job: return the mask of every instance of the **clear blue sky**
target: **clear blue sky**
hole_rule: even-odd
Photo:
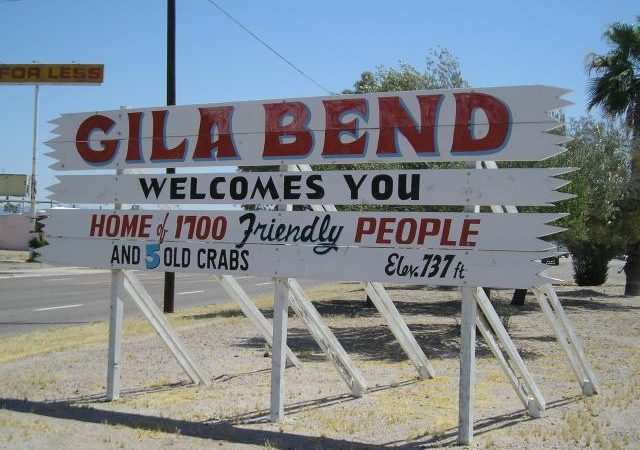
[[[577,104],[566,111],[571,117],[586,114],[584,57],[589,51],[604,52],[607,48],[601,38],[606,26],[615,21],[632,22],[640,10],[632,1],[571,0],[567,1],[459,1],[455,2],[350,0],[334,1],[246,1],[216,0],[224,9],[332,92],[351,87],[362,71],[379,65],[394,66],[401,60],[423,70],[425,57],[433,46],[447,47],[459,59],[464,77],[475,87],[532,84],[549,84],[574,90],[568,98]],[[166,0],[0,0],[0,63],[68,63],[105,63],[105,83],[101,86],[42,86],[40,98],[39,180],[39,198],[48,194],[44,188],[54,182],[43,142],[51,138],[49,121],[62,113],[134,107],[165,105]],[[322,95],[326,94],[278,59],[205,0],[177,0],[177,104],[183,104]],[[33,86],[0,86],[0,173],[30,173],[33,114]]]

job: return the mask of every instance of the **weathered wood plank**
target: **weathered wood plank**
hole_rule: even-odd
[[[42,259],[50,263],[104,268],[239,275],[250,275],[310,279],[393,282],[448,286],[466,286],[482,283],[493,287],[522,288],[548,283],[549,279],[539,274],[546,266],[533,261],[556,253],[440,250],[368,248],[364,247],[339,247],[334,251],[318,255],[311,246],[248,244],[239,249],[233,244],[155,243],[133,240],[110,241],[105,240],[50,238],[48,246],[42,248]]]
[[[450,169],[374,171],[274,172],[188,174],[168,175],[164,174],[124,175],[115,177],[110,175],[58,175],[59,183],[49,187],[51,200],[67,203],[109,203],[124,202],[138,204],[332,204],[358,205],[363,204],[388,205],[477,205],[508,204],[528,206],[542,206],[574,197],[556,190],[568,182],[554,177],[572,170],[561,168],[542,168],[538,169],[500,169],[496,170]]]
[[[545,86],[515,86],[507,87],[381,93],[199,105],[167,106],[139,109],[65,114],[54,120],[56,137],[46,143],[55,150],[47,155],[58,161],[51,166],[57,170],[94,169],[141,167],[234,165],[317,164],[376,161],[414,161],[541,160],[563,151],[558,145],[565,138],[545,133],[560,124],[547,113],[571,103],[560,98],[567,90]]]
[[[537,238],[563,230],[548,223],[560,218],[562,214],[529,214],[507,215],[463,213],[343,212],[292,212],[284,214],[277,211],[166,211],[148,210],[128,211],[69,209],[52,209],[44,221],[46,237],[104,239],[134,238],[151,242],[201,242],[227,244],[270,244],[313,245],[317,252],[331,251],[334,246],[345,246],[479,250],[506,251],[546,251],[556,248],[553,244]]]

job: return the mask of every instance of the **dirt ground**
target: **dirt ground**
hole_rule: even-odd
[[[103,323],[7,337],[0,346],[0,449],[135,449],[286,448],[307,449],[434,448],[454,446],[457,431],[460,292],[419,286],[387,285],[388,291],[438,374],[435,379],[421,380],[376,310],[363,307],[364,292],[360,283],[338,283],[307,293],[370,385],[363,398],[353,398],[330,362],[326,359],[297,317],[289,320],[289,345],[302,361],[301,367],[286,369],[286,422],[278,424],[269,423],[270,352],[255,329],[233,304],[180,311],[171,320],[183,340],[212,381],[209,387],[192,385],[161,341],[140,318],[128,319],[125,328],[122,375],[123,396],[118,402],[105,402],[107,351],[107,326]],[[608,283],[596,288],[579,288],[567,283],[556,288],[598,377],[602,392],[589,398],[583,395],[544,315],[530,293],[524,307],[510,309],[509,332],[548,403],[541,419],[530,418],[482,338],[478,336],[475,406],[475,447],[508,449],[640,448],[640,297],[622,298],[622,279],[613,268]],[[255,300],[267,317],[272,317],[271,300],[264,298]],[[492,291],[498,301],[507,304],[511,291]]]

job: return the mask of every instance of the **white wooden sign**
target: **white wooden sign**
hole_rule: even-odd
[[[443,249],[448,250],[545,251],[553,249],[554,245],[536,238],[558,232],[563,229],[545,224],[560,218],[562,214],[522,214],[456,213],[338,212],[329,213],[264,211],[204,211],[63,210],[49,210],[49,217],[44,221],[47,238],[114,240],[135,239],[139,241],[164,244],[192,242],[199,243],[236,244],[235,248],[241,249],[250,244],[311,246],[315,254],[321,255],[335,251],[342,247],[367,247]]]
[[[508,87],[401,92],[164,107],[65,114],[53,121],[57,137],[46,143],[55,150],[48,154],[57,161],[50,167],[58,170],[229,165],[322,164],[350,162],[520,160],[542,160],[563,151],[558,145],[564,138],[546,132],[560,124],[547,113],[571,103],[559,97],[569,91],[547,86]]]
[[[160,271],[190,272],[277,277],[282,276],[305,279],[373,281],[449,286],[471,286],[484,285],[499,288],[525,288],[550,282],[548,278],[538,275],[546,267],[534,260],[555,254],[548,252],[504,252],[473,250],[449,250],[349,247],[340,247],[335,251],[317,255],[313,246],[248,244],[239,249],[234,244],[178,243],[151,243],[140,240],[113,240],[49,238],[50,245],[42,248],[43,259],[53,263],[103,268]]]
[[[570,170],[546,168],[542,169],[456,170],[382,171],[348,171],[196,174],[164,175],[74,175],[58,176],[60,183],[48,188],[53,192],[51,199],[66,203],[201,204],[312,204],[481,205],[502,204],[536,206],[546,205],[572,197],[572,195],[554,191],[568,182],[554,177]]]

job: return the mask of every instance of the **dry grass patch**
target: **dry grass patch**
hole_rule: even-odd
[[[141,407],[146,408],[160,409],[170,406],[179,406],[194,402],[200,395],[199,390],[190,385],[185,387],[175,387],[171,389],[155,392],[147,393],[141,396],[135,397],[127,400],[126,403],[135,408]]]
[[[345,434],[352,436],[361,432],[371,427],[373,422],[377,422],[382,419],[378,411],[372,411],[370,408],[358,406],[341,406],[336,408],[317,409],[305,415],[305,421],[317,421],[321,426],[320,428],[332,434]]]
[[[68,431],[68,427],[64,426],[54,426],[38,418],[34,420],[29,419],[23,416],[15,416],[11,413],[0,409],[0,430],[3,430],[0,434],[0,443],[5,442],[21,442],[22,440],[41,435],[56,435],[64,433]]]
[[[102,322],[87,325],[53,328],[47,330],[18,335],[3,337],[3,344],[0,348],[0,364],[92,345],[106,345],[108,337],[108,323]],[[231,302],[181,310],[174,314],[167,317],[172,326],[176,328],[211,325],[212,323],[223,322],[228,325],[247,320],[236,302]],[[137,317],[124,320],[123,331],[125,337],[137,337],[153,333],[153,329],[145,319]],[[330,299],[342,294],[355,286],[348,284],[328,285],[327,289],[321,288],[310,289],[307,294],[315,300]],[[253,299],[257,307],[261,309],[267,309],[272,307],[273,299],[271,295],[264,295]]]
[[[21,335],[9,336],[3,337],[3,344],[0,348],[0,363],[4,363],[71,349],[105,342],[108,336],[107,331],[107,324],[103,323],[97,323],[95,324],[51,329],[44,331],[39,331]]]

